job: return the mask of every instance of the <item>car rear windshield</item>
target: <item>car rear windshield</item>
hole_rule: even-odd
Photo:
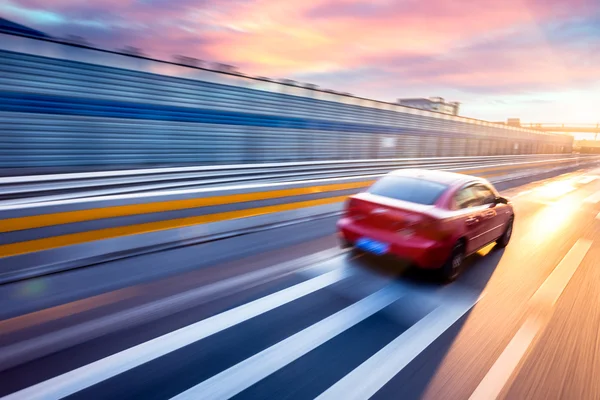
[[[424,205],[433,205],[441,195],[447,188],[447,186],[436,182],[415,178],[396,176],[385,176],[371,186],[368,192],[377,195]]]

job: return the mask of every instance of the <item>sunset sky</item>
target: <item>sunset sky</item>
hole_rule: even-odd
[[[462,103],[461,115],[501,122],[510,117],[519,117],[526,122],[600,123],[600,0],[211,0],[0,0],[0,16],[56,36],[79,35],[100,47],[113,49],[129,45],[141,48],[152,57],[169,59],[176,53],[206,60],[236,65],[242,72],[275,78],[288,78],[379,100],[392,101],[400,97],[420,97],[439,96]]]

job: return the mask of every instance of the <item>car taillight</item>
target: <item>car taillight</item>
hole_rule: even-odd
[[[345,210],[346,208],[346,216],[350,217],[354,217],[360,215],[359,211],[358,202],[357,200],[351,197],[347,199]]]

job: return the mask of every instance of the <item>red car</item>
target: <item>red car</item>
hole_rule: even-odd
[[[502,248],[507,245],[511,237],[514,218],[514,210],[509,200],[500,196],[495,188],[485,179],[450,172],[423,170],[399,170],[390,173],[379,179],[367,191],[351,196],[347,202],[345,214],[338,222],[339,235],[344,247],[351,246],[359,250],[380,255],[390,255],[409,261],[419,268],[439,270],[446,280],[453,280],[459,275],[464,258],[493,242]]]

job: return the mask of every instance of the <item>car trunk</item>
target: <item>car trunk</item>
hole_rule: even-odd
[[[430,205],[424,205],[402,201],[366,193],[361,194],[351,197],[348,204],[347,215],[363,226],[388,231],[398,231],[409,228],[414,228],[425,225],[429,225],[435,219],[428,213],[435,207]]]

